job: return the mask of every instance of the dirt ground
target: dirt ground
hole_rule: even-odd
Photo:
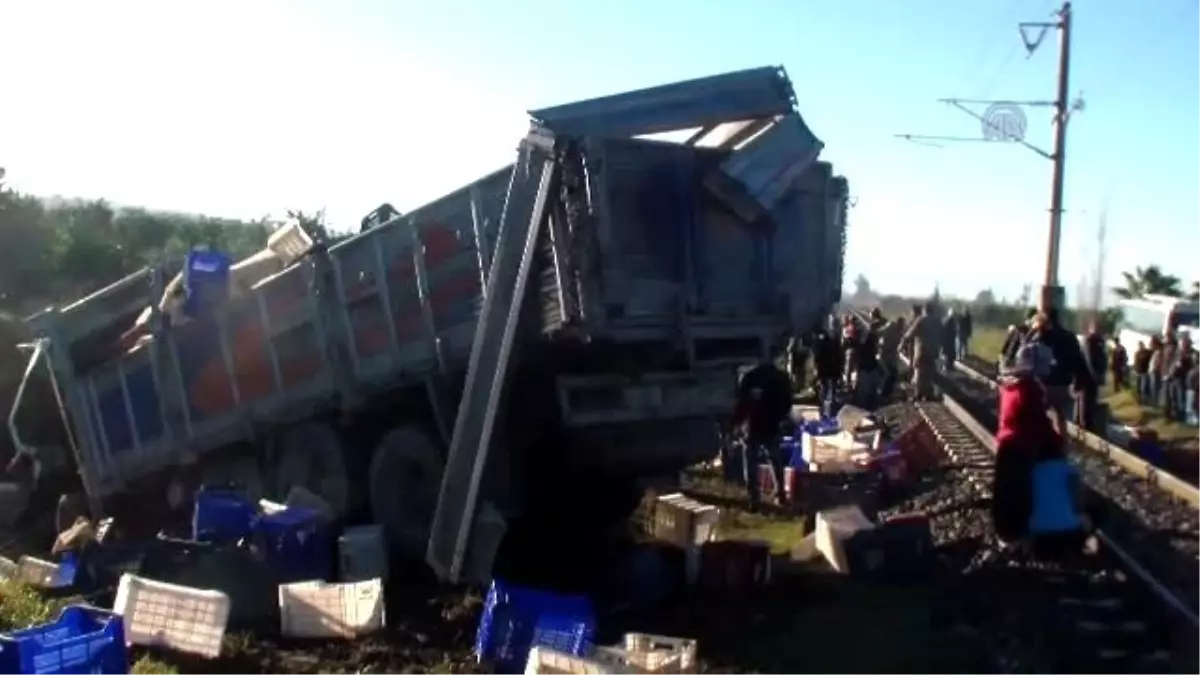
[[[772,585],[752,592],[719,594],[682,586],[682,555],[646,540],[635,517],[628,541],[598,540],[571,558],[575,560],[595,558],[594,569],[612,567],[633,551],[649,550],[660,556],[673,576],[661,582],[669,589],[664,599],[652,603],[616,594],[601,584],[591,594],[598,611],[598,644],[616,644],[627,630],[698,639],[702,672],[979,672],[987,667],[980,650],[953,620],[954,589],[936,575],[927,582],[897,587],[854,581],[833,572],[822,562],[793,563],[790,553],[811,527],[814,505],[749,513],[743,490],[724,482],[712,472],[700,470],[686,473],[681,487],[694,497],[722,508],[719,537],[767,541],[774,552]],[[222,656],[214,662],[163,651],[135,649],[131,660],[141,659],[138,672],[231,673],[418,673],[489,672],[489,665],[476,663],[472,650],[483,599],[480,590],[440,588],[424,568],[394,569],[387,596],[387,628],[379,634],[351,642],[287,640],[264,633],[234,632],[226,637]],[[820,489],[838,495],[852,492],[834,484]]]
[[[788,553],[804,536],[807,513],[777,510],[756,514],[748,513],[742,493],[708,472],[691,473],[682,485],[687,493],[724,509],[720,529],[724,537],[767,540],[775,553],[773,583],[767,588],[738,595],[716,594],[678,587],[661,603],[640,607],[595,596],[599,612],[598,644],[616,643],[627,630],[699,639],[702,672],[977,672],[986,665],[942,609],[953,604],[952,591],[938,580],[907,586],[886,586],[852,581],[831,571],[823,562],[794,563]],[[442,590],[421,570],[397,572],[388,597],[388,628],[383,633],[354,642],[300,641],[235,634],[227,637],[224,656],[213,662],[160,652],[150,655],[187,673],[269,673],[489,672],[488,666],[475,663],[472,646],[482,604],[481,592]],[[665,558],[682,567],[682,557],[664,553]]]

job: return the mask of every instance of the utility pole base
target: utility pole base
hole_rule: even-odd
[[[1040,290],[1039,302],[1038,307],[1040,311],[1045,312],[1052,308],[1057,309],[1063,309],[1065,306],[1065,291],[1062,286],[1052,285],[1043,285]]]

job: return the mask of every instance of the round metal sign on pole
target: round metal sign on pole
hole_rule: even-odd
[[[993,103],[985,111],[981,118],[982,135],[985,139],[991,141],[1024,141],[1027,125],[1027,120],[1023,110],[1020,106],[1010,103]]]

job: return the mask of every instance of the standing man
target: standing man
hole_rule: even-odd
[[[1163,409],[1168,412],[1168,418],[1184,423],[1187,419],[1187,403],[1186,396],[1188,376],[1194,365],[1194,351],[1189,334],[1184,333],[1178,341],[1174,359],[1170,367],[1168,375],[1168,391],[1167,406]]]
[[[998,365],[1000,370],[1013,361],[1019,348],[1024,342],[1033,324],[1035,318],[1038,313],[1036,309],[1031,309],[1027,311],[1023,322],[1009,326],[1001,351],[1001,361]]]
[[[1128,356],[1127,351],[1123,344],[1120,342],[1119,337],[1114,336],[1112,340],[1113,346],[1109,358],[1109,369],[1111,373],[1113,390],[1120,391],[1128,387],[1128,379],[1127,375],[1128,367]]]
[[[970,342],[973,332],[973,319],[969,307],[964,307],[962,312],[959,317],[958,330],[958,360],[963,361],[969,353]]]
[[[794,391],[801,392],[805,389],[810,349],[806,343],[811,340],[811,336],[805,336],[795,330],[787,343],[789,373],[792,379]]]
[[[823,415],[833,416],[838,383],[842,373],[842,350],[835,318],[831,316],[826,327],[819,326],[814,333],[812,350],[817,382],[818,401]]]
[[[1048,404],[1064,422],[1074,419],[1074,398],[1072,389],[1081,394],[1087,394],[1095,385],[1088,362],[1084,355],[1078,338],[1060,325],[1057,311],[1053,308],[1036,316],[1027,341],[1040,343],[1048,347],[1055,361],[1044,379]]]
[[[857,405],[870,409],[875,407],[879,392],[880,371],[878,356],[878,323],[872,321],[855,346],[857,369],[854,380],[855,381],[854,396]]]
[[[954,365],[957,355],[959,336],[959,320],[954,308],[949,308],[942,326],[942,347],[944,359],[945,371],[950,372],[954,370]]]
[[[780,425],[790,418],[792,405],[792,390],[790,378],[770,360],[758,365],[744,375],[739,387],[737,402],[732,421],[735,428],[741,427],[745,430],[746,438],[742,466],[751,509],[756,512],[761,502],[758,469],[761,459],[765,459],[770,466],[777,486],[777,498],[780,502],[785,501],[783,460],[779,440]]]
[[[1144,342],[1138,341],[1133,357],[1133,365],[1134,383],[1137,402],[1141,406],[1149,406],[1152,401],[1152,389],[1150,372],[1152,352]]]
[[[1085,351],[1088,362],[1098,387],[1103,387],[1105,382],[1105,374],[1107,370],[1108,352],[1105,342],[1105,337],[1098,323],[1093,321],[1089,325],[1089,330],[1085,337]]]
[[[932,379],[937,367],[938,358],[941,351],[941,339],[943,327],[937,317],[933,315],[933,303],[926,303],[922,308],[920,315],[905,332],[902,342],[912,342],[913,386],[915,400],[931,400],[934,396]]]
[[[890,397],[898,380],[900,364],[900,351],[901,341],[905,333],[905,321],[903,317],[899,317],[886,323],[880,333],[879,357],[883,380],[880,387],[880,397],[885,400]]]

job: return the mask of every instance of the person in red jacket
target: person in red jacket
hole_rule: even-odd
[[[994,529],[1002,544],[1022,539],[1027,534],[1032,508],[1032,484],[1034,463],[1039,460],[1062,455],[1063,448],[1062,420],[1053,421],[1049,415],[1046,393],[1040,380],[1053,367],[1053,357],[1048,347],[1037,343],[1029,343],[1019,349],[1016,356],[1001,373],[999,385],[999,412],[996,439],[996,459],[994,468],[992,514]]]

